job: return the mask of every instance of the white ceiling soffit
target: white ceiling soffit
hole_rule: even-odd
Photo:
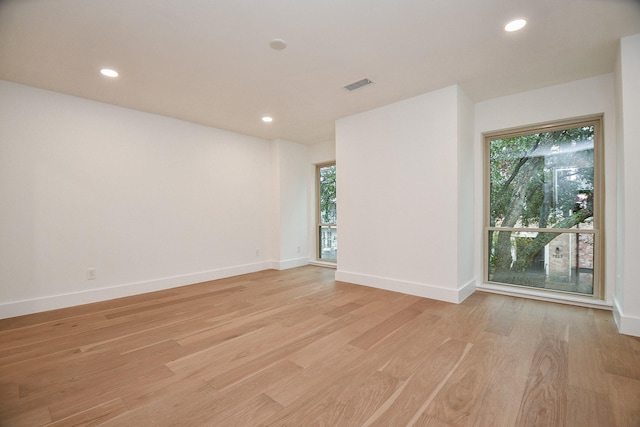
[[[0,5],[0,79],[38,87],[269,139],[278,138],[307,143],[332,140],[336,119],[458,83],[475,102],[613,71],[619,38],[640,32],[640,1],[634,0],[347,0],[178,0],[1,0]],[[525,17],[529,24],[520,32],[508,33],[502,29],[511,18]],[[365,90],[345,91],[345,83],[357,81],[365,76],[376,82]],[[111,79],[99,75],[100,68],[116,69],[121,76]],[[286,42],[286,48],[275,50],[268,45],[275,38]],[[275,118],[268,126],[260,120],[265,114]]]

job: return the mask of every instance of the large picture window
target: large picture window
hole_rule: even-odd
[[[317,227],[318,233],[317,237],[318,247],[317,258],[322,261],[337,262],[337,216],[336,193],[336,163],[317,165],[317,189],[318,199],[317,203],[318,209],[318,223]]]
[[[564,292],[601,298],[602,294],[601,276],[602,212],[603,197],[600,191],[602,131],[601,116],[512,131],[485,135],[485,263],[485,279],[490,283],[534,288],[556,292]]]

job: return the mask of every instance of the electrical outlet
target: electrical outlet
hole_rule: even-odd
[[[86,273],[87,277],[87,280],[92,280],[96,279],[97,275],[96,269],[94,268],[88,268]]]
[[[297,248],[297,253],[300,253],[301,252],[301,248],[299,245]]]
[[[261,250],[257,249],[255,251],[255,256],[258,257],[260,256],[260,251]]]

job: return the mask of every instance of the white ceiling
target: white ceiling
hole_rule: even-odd
[[[339,118],[458,83],[474,102],[610,72],[614,69],[619,38],[640,32],[640,0],[625,0],[0,0],[0,79],[7,80],[269,139],[281,138],[304,143],[324,142],[334,138],[334,121]],[[505,33],[502,26],[514,17],[525,17],[529,24],[519,33]],[[342,86],[366,77],[376,83],[349,93]],[[99,69],[106,66],[119,70],[120,77],[112,81],[99,75]],[[276,37],[287,41],[288,47],[280,52],[269,48],[269,42]],[[260,122],[263,114],[275,117],[271,125]]]

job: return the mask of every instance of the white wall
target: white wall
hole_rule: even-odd
[[[475,235],[473,214],[475,198],[474,175],[474,155],[475,151],[474,128],[474,108],[473,104],[463,91],[458,88],[458,123],[457,150],[458,162],[457,189],[458,199],[457,203],[458,233],[458,286],[467,286],[471,281],[475,285],[476,278],[474,264],[474,239]],[[468,291],[473,289],[469,286]]]
[[[469,116],[470,105],[456,85],[447,88],[339,120],[336,124],[337,187],[339,224],[339,257],[336,279],[449,301],[459,302],[473,290],[473,281],[461,284],[457,273],[462,272],[468,277],[464,268],[459,269],[460,261],[469,255],[459,256],[459,242],[474,238],[466,226],[460,231],[459,198],[469,196],[469,185],[458,186],[459,174],[472,174],[471,170],[461,171],[468,162],[465,157],[459,158],[459,151],[469,145],[468,128],[459,122],[459,101],[464,103],[462,110]],[[459,133],[464,134],[465,141],[459,142]],[[461,231],[468,235],[459,237]]]
[[[324,163],[335,162],[336,160],[336,148],[335,141],[328,141],[309,145],[309,157],[312,164],[315,165]],[[315,168],[313,168],[314,172],[314,180],[315,178]]]
[[[483,147],[482,133],[564,119],[604,113],[605,192],[606,196],[605,213],[605,251],[606,255],[605,270],[605,278],[606,304],[611,305],[614,288],[616,263],[616,245],[615,241],[617,221],[616,216],[617,185],[616,170],[616,135],[615,131],[616,111],[613,74],[608,74],[596,77],[486,101],[475,105],[475,144],[476,202],[475,217],[477,230],[483,230],[483,169],[482,165]],[[483,261],[482,232],[477,232],[476,237],[476,276],[483,279]],[[533,290],[523,289],[519,292],[533,296],[543,296]],[[582,302],[592,302],[575,296],[574,300]],[[493,288],[489,285],[483,284],[478,287]]]
[[[11,83],[0,81],[0,285],[0,318],[181,285],[263,269],[270,267],[269,240],[271,186],[270,145],[268,141]],[[300,156],[294,148],[283,156],[283,169],[288,170],[290,156]],[[307,196],[283,189],[288,207],[291,198]],[[86,280],[86,268],[96,268],[96,280]],[[298,244],[306,249],[306,223]],[[299,232],[286,229],[284,241],[290,241],[289,232]]]
[[[638,278],[638,242],[640,242],[640,224],[637,213],[640,212],[640,192],[637,187],[640,182],[640,113],[640,43],[640,34],[621,39],[616,78],[616,86],[620,116],[617,123],[619,151],[618,166],[618,176],[620,180],[620,197],[618,205],[619,211],[619,227],[617,235],[617,250],[619,254],[617,281],[617,287],[614,299],[614,317],[621,333],[640,336],[640,282]]]
[[[278,269],[285,269],[305,265],[309,263],[308,218],[307,170],[309,163],[309,148],[305,145],[283,140],[276,140],[271,142],[271,154],[274,180],[273,182],[274,196],[271,201],[274,207],[274,220],[272,230],[272,267]]]

